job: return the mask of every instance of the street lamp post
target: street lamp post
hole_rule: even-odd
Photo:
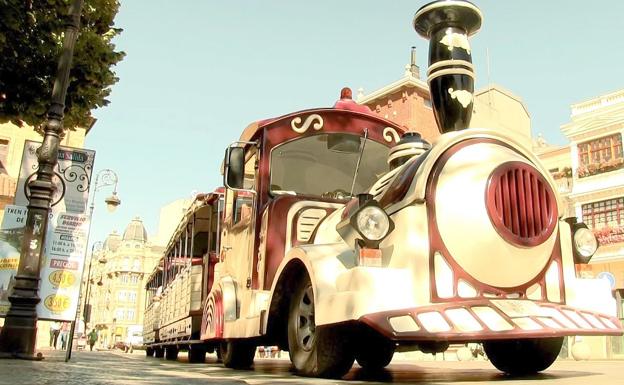
[[[103,242],[98,241],[93,243],[91,250],[91,257],[89,263],[85,292],[85,301],[83,313],[83,318],[85,326],[85,332],[86,330],[86,325],[90,320],[91,316],[90,293],[90,286],[92,278],[91,276],[91,272],[94,256],[94,252],[97,246],[100,250],[103,246]],[[98,258],[98,263],[106,263],[106,260],[103,258]],[[99,281],[97,286],[101,286],[101,281]]]
[[[87,235],[87,243],[88,245],[95,206],[97,191],[103,187],[114,186],[112,195],[106,198],[105,201],[109,212],[113,212],[121,203],[121,202],[117,195],[117,186],[119,178],[113,170],[109,169],[104,169],[97,172],[92,191],[91,203],[89,207],[89,225]],[[87,276],[87,282],[84,312],[83,317],[85,325],[85,331],[86,333],[87,315],[87,305],[89,302],[89,293],[91,265],[92,261],[94,248],[99,241],[93,244],[91,254],[91,259],[89,263],[89,268]],[[79,320],[80,308],[78,308],[76,314],[76,320],[72,321],[70,331],[70,337],[68,341],[67,349],[65,358],[65,362],[70,360],[73,343],[76,321]]]
[[[66,95],[69,82],[69,74],[75,45],[79,31],[81,10],[84,0],[73,0],[69,10],[69,16],[64,37],[62,52],[59,61],[51,99],[51,103],[43,129],[44,133],[42,146],[37,150],[39,167],[35,179],[28,184],[30,195],[19,264],[12,293],[9,297],[10,307],[6,315],[4,326],[0,335],[0,356],[25,359],[42,359],[41,355],[34,356],[36,341],[37,319],[36,306],[41,300],[38,294],[39,288],[41,263],[44,259],[44,246],[52,197],[55,188],[52,179],[57,162],[58,150],[63,129],[63,121]]]

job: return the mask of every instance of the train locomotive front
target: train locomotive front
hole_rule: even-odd
[[[480,29],[482,13],[468,1],[439,1],[424,6],[415,14],[414,27],[421,35],[430,39],[430,64],[428,77],[436,120],[442,134],[431,146],[416,135],[404,138],[390,152],[391,171],[379,179],[368,194],[362,194],[328,216],[317,226],[313,244],[290,249],[283,262],[281,271],[297,260],[305,268],[291,304],[288,345],[295,368],[305,375],[339,376],[349,369],[354,358],[364,367],[379,368],[389,363],[396,349],[443,352],[450,343],[483,342],[488,357],[497,368],[511,374],[534,373],[545,369],[555,361],[566,335],[622,335],[622,325],[615,316],[615,302],[603,281],[576,278],[574,264],[587,263],[599,245],[588,227],[568,216],[551,177],[533,153],[511,134],[487,129],[467,129],[473,106],[473,74],[468,37]]]

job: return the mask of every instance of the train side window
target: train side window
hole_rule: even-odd
[[[251,197],[242,196],[238,195],[236,198],[235,207],[235,214],[234,223],[237,223],[243,220],[247,220],[251,218],[253,201]]]
[[[235,192],[234,213],[233,223],[235,224],[250,219],[252,215],[253,201],[253,195],[242,192]],[[252,147],[246,156],[243,187],[246,189],[251,190],[255,190],[256,184],[257,153],[255,147]]]

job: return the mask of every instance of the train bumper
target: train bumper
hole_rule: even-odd
[[[461,342],[500,339],[553,337],[575,335],[622,335],[624,330],[620,321],[615,317],[593,311],[575,309],[569,306],[550,303],[510,299],[480,299],[456,303],[445,303],[408,309],[386,311],[364,315],[358,319],[392,340],[400,341],[409,340],[415,341],[442,340],[453,342]]]

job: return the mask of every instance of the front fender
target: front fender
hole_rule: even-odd
[[[274,281],[271,293],[271,303],[283,274],[288,274],[288,267],[293,263],[302,263],[311,280],[315,303],[315,325],[322,325],[360,319],[361,315],[385,310],[405,308],[415,304],[412,287],[412,278],[406,268],[382,268],[357,266],[355,252],[343,242],[325,245],[307,245],[294,248],[289,251],[280,265],[276,276],[281,277]]]

